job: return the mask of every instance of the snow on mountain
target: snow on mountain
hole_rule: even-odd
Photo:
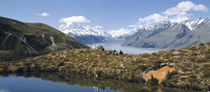
[[[60,30],[64,33],[68,35],[75,36],[88,35],[101,36],[108,37],[109,35],[103,28],[102,26],[91,26],[87,25],[83,26],[84,25],[79,25],[73,24],[75,25],[71,25],[68,27],[64,26],[60,26]]]
[[[157,25],[138,25],[138,29],[149,30],[153,30],[161,28],[166,28],[170,27],[174,25],[181,24],[183,24],[189,28],[187,29],[193,30],[199,27],[200,25],[209,23],[210,21],[208,18],[200,18],[202,17],[199,18],[195,20],[189,19],[185,21],[181,22],[173,22],[169,20],[161,21],[162,22],[155,24]]]
[[[191,19],[184,22],[183,24],[184,24],[191,30],[196,29],[200,24],[209,22],[209,19],[207,18],[199,18],[195,20],[191,20]]]
[[[123,44],[123,45],[130,46],[145,48],[176,48],[191,45],[208,42],[210,41],[210,36],[209,38],[210,32],[210,20],[207,18],[199,18],[195,20],[190,19],[182,22],[163,21],[153,26],[149,27],[150,28],[152,28],[148,30],[148,27],[139,30],[138,32],[131,36],[127,38]]]
[[[198,28],[210,22],[208,18],[199,18],[195,20],[190,19],[183,22],[175,22],[168,20],[166,20],[156,24],[157,25],[139,25],[133,28],[123,28],[115,30],[108,30],[104,28],[101,26],[94,26],[86,25],[74,24],[68,25],[64,24],[60,26],[60,30],[66,34],[71,36],[74,37],[79,37],[89,36],[93,37],[94,36],[107,38],[122,39],[126,37],[130,36],[134,34],[139,30],[145,31],[145,33],[149,32],[150,31],[155,31],[160,30],[167,29],[173,26],[175,26],[181,24],[185,25],[188,29],[193,30]],[[86,39],[85,37],[84,39]]]
[[[60,26],[60,30],[64,33],[71,36],[82,36],[86,35],[99,36],[106,37],[115,38],[124,36],[128,36],[133,34],[138,30],[134,29],[127,29],[123,28],[116,30],[106,30],[101,26],[95,26],[83,25],[79,25],[73,24],[75,25],[71,25],[67,27],[65,26]]]
[[[111,38],[116,38],[124,36],[129,36],[135,33],[136,32],[138,31],[135,29],[128,29],[123,28],[116,30],[111,30],[107,32],[113,37]]]

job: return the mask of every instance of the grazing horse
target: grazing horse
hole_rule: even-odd
[[[120,50],[119,54],[116,50],[109,50],[109,54],[118,55],[123,55],[123,52]]]
[[[123,55],[123,52],[120,50],[119,54],[122,55]]]

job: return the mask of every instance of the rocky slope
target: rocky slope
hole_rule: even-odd
[[[0,61],[5,60],[13,60],[29,56],[33,56],[51,52],[54,51],[64,49],[82,48],[86,48],[88,47],[80,43],[74,39],[51,27],[45,24],[39,23],[25,23],[15,20],[7,18],[1,17],[0,18]]]
[[[126,81],[138,82],[145,83],[151,85],[159,85],[173,87],[179,87],[189,89],[197,89],[210,90],[210,71],[209,73],[210,65],[210,42],[207,43],[186,47],[179,49],[174,49],[166,51],[162,51],[153,53],[148,53],[136,55],[125,54],[123,55],[114,55],[109,53],[109,51],[99,51],[91,49],[79,49],[58,51],[48,54],[32,58],[29,58],[12,62],[0,62],[0,72],[4,73],[7,72],[20,72],[18,73],[25,72],[61,72],[67,74],[82,74],[97,78],[114,79]]]
[[[163,22],[151,27],[147,28],[140,29],[139,31],[130,37],[129,38],[123,45],[138,47],[147,48],[179,48],[185,46],[189,46],[201,43],[209,42],[210,40],[210,20],[207,18],[199,18],[196,20],[188,20],[181,23],[173,23],[169,21],[163,21]]]

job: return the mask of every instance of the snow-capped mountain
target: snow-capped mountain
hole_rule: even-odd
[[[123,39],[129,36],[130,36],[136,32],[138,31],[135,29],[128,29],[122,28],[118,30],[108,30],[104,28],[101,26],[97,26],[81,25],[75,24],[73,25],[68,25],[70,26],[62,25],[60,27],[60,31],[61,31],[66,34],[73,37],[83,43],[89,44],[90,43],[96,43],[105,42],[108,38],[108,40],[115,39],[115,40],[118,39],[122,40]]]
[[[106,29],[101,26],[95,26],[83,25],[75,24],[67,26],[68,25],[62,25],[60,26],[60,30],[66,34],[73,37],[83,43],[89,44],[90,43],[97,43],[106,42],[112,40],[122,40],[132,38],[135,36],[137,37],[136,40],[138,39],[142,39],[148,37],[153,37],[155,34],[157,37],[157,34],[161,33],[163,35],[158,35],[160,36],[160,39],[168,39],[172,37],[168,35],[172,35],[175,37],[181,38],[182,36],[188,34],[186,33],[191,33],[188,31],[198,31],[208,27],[210,23],[210,20],[207,18],[199,18],[195,20],[190,19],[182,22],[173,22],[169,20],[166,20],[156,24],[157,25],[139,25],[138,27],[134,28],[123,28],[116,30],[110,30]],[[155,41],[156,38],[151,38],[151,41]],[[146,39],[147,42],[150,39]],[[169,31],[175,31],[173,32],[168,32]],[[137,42],[139,41],[134,41],[134,43]],[[165,38],[161,38],[162,37],[167,37]],[[200,41],[195,42],[196,43]]]
[[[87,26],[77,25],[71,25],[68,27],[62,26],[61,25],[60,30],[66,34],[73,36],[80,36],[84,35],[82,36],[86,35],[99,36],[107,37],[116,38],[124,36],[126,36],[134,34],[137,30],[135,29],[127,29],[123,28],[116,30],[106,30],[101,26],[93,26],[85,25]]]
[[[116,39],[120,37],[125,37],[133,35],[136,31],[137,33],[137,29],[132,29],[120,28],[122,29],[114,30],[110,30],[106,32],[111,35],[112,38],[116,38]]]
[[[130,36],[128,40],[125,41],[124,45],[137,47],[150,48],[176,48],[191,45],[202,43],[210,41],[210,20],[207,18],[199,18],[195,20],[190,19],[179,23],[178,22],[164,21],[161,22],[153,26],[147,26],[139,29],[139,31],[134,34],[135,35]]]
[[[167,28],[175,25],[182,24],[186,26],[187,26],[188,29],[193,30],[205,25],[206,23],[207,25],[210,21],[210,19],[207,18],[203,18],[201,17],[195,20],[189,19],[185,21],[179,23],[177,22],[171,22],[170,20],[166,20],[156,24],[157,25],[147,25],[141,26],[141,24],[138,28],[138,29],[143,30],[155,30],[161,28]]]
[[[210,22],[210,20],[207,18],[200,18],[202,17],[199,18],[195,20],[191,20],[191,19],[184,22],[185,25],[191,30],[199,28],[199,27],[204,25]]]
[[[109,35],[104,29],[102,26],[91,26],[87,25],[85,26],[79,25],[73,24],[75,25],[70,25],[69,27],[61,26],[60,29],[61,31],[68,35],[75,36],[89,35],[98,36],[108,37]]]

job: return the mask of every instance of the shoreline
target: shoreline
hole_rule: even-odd
[[[196,92],[200,90],[188,90],[181,88],[174,88],[166,87],[155,85],[154,86],[150,85],[146,85],[141,83],[133,82],[128,82],[119,80],[111,79],[100,79],[92,77],[85,75],[71,74],[55,73],[19,73],[21,74],[15,73],[6,73],[4,74],[0,74],[0,77],[8,77],[12,76],[17,77],[36,78],[38,78],[44,80],[51,81],[57,83],[63,83],[71,85],[78,85],[91,87],[96,88],[103,90],[105,88],[109,88],[113,90],[119,90],[125,92],[130,92],[143,91],[149,92],[154,91],[169,92],[183,92],[181,91],[188,92]]]

